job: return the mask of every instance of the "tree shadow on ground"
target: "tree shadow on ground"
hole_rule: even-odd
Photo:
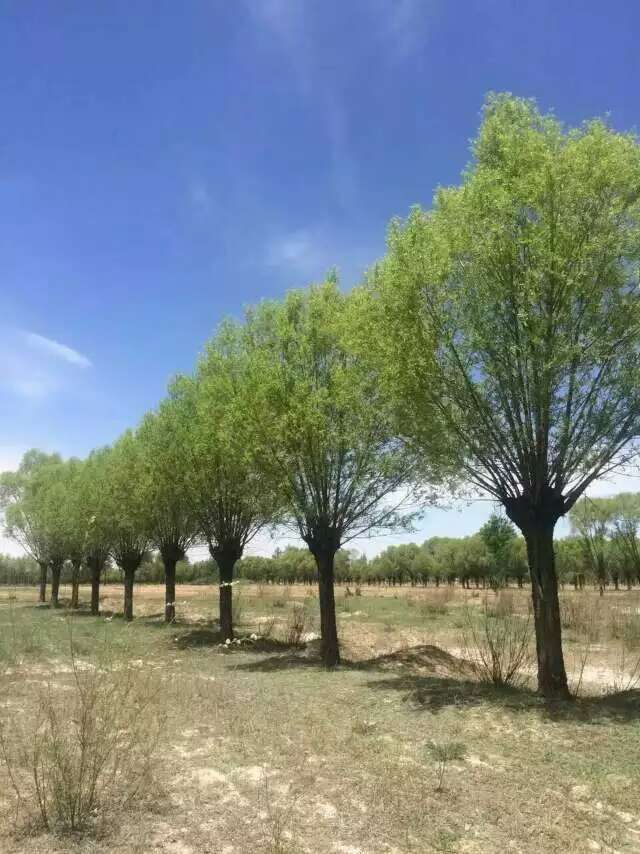
[[[402,692],[406,701],[416,710],[436,713],[446,708],[467,708],[473,706],[488,705],[514,712],[524,712],[539,711],[544,718],[554,721],[572,721],[595,724],[614,721],[627,723],[640,720],[640,690],[632,690],[591,697],[578,697],[568,701],[547,701],[528,687],[498,686],[481,681],[445,676],[422,676],[414,673],[397,675],[368,682],[368,687],[374,690]]]
[[[555,721],[572,721],[595,724],[611,722],[629,722],[640,720],[640,690],[630,690],[598,696],[575,698],[569,701],[547,701],[528,686],[498,686],[482,681],[471,663],[438,647],[430,645],[421,645],[362,660],[356,661],[345,660],[339,668],[379,675],[364,683],[372,690],[385,692],[398,691],[414,711],[435,713],[448,708],[462,709],[476,706],[487,705],[513,712],[537,712],[545,719]],[[323,667],[318,655],[309,655],[308,651],[271,656],[237,666],[249,672],[276,672],[298,667]]]
[[[236,633],[236,638],[240,643],[225,644],[225,638],[216,623],[193,628],[178,635],[175,640],[176,646],[181,649],[208,647],[215,648],[228,655],[249,654],[283,654],[290,653],[295,648],[285,642],[270,638],[263,638],[259,637],[253,641],[250,634]],[[264,662],[272,659],[263,659]],[[280,657],[276,655],[276,659]]]

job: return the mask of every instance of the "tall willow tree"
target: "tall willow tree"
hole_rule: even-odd
[[[63,557],[61,562],[50,525],[51,516],[47,502],[47,489],[51,482],[47,474],[51,468],[61,465],[61,457],[57,454],[46,454],[36,449],[25,452],[17,471],[3,472],[0,476],[0,506],[3,512],[6,534],[18,543],[40,566],[39,601],[45,603],[48,570],[53,567],[62,567]]]
[[[375,296],[371,341],[387,368],[387,383],[401,411],[404,433],[425,444],[424,430],[437,422],[446,430],[469,482],[499,500],[526,540],[536,628],[539,690],[549,697],[569,696],[563,656],[553,540],[555,525],[596,478],[629,461],[636,452],[640,413],[638,258],[640,253],[640,151],[635,137],[614,132],[600,120],[567,131],[554,117],[541,115],[532,102],[500,95],[489,97],[471,161],[460,186],[437,191],[431,211],[414,210],[406,221],[390,224],[387,255],[368,277]]]
[[[198,531],[209,547],[209,551],[219,570],[219,617],[221,634],[226,638],[233,638],[233,582],[235,565],[242,556],[247,545],[259,531],[273,520],[277,508],[275,492],[269,479],[255,464],[248,436],[242,403],[246,398],[244,371],[245,362],[240,331],[232,323],[222,325],[205,350],[193,378],[179,377],[171,388],[169,406],[175,407],[181,433],[185,438],[185,458],[189,498],[196,516]]]
[[[144,472],[144,488],[150,513],[150,542],[160,552],[165,572],[165,622],[173,622],[175,618],[176,578],[176,564],[185,557],[189,548],[196,542],[198,533],[197,515],[191,498],[188,479],[191,475],[187,464],[190,451],[186,445],[187,432],[184,423],[180,418],[179,407],[170,399],[162,402],[157,411],[146,415],[138,430],[137,437],[142,449]]]
[[[583,552],[583,558],[585,563],[590,569],[597,582],[600,595],[603,595],[607,583],[610,559],[609,539],[613,508],[609,499],[589,499],[585,496],[573,506],[569,514],[572,533],[578,536]]]
[[[108,461],[110,452],[108,448],[93,450],[83,463],[80,490],[80,501],[86,515],[86,528],[84,560],[89,570],[91,582],[91,614],[98,616],[100,608],[100,585],[103,571],[108,561],[114,540],[115,530],[113,514],[109,513],[109,492],[107,488]]]
[[[111,555],[124,576],[124,618],[128,621],[133,620],[133,593],[135,574],[142,562],[150,546],[151,528],[151,516],[146,489],[144,458],[138,436],[132,431],[126,431],[109,450],[105,459],[105,508],[108,527],[111,533]]]
[[[349,345],[353,318],[350,299],[341,293],[334,280],[304,291],[291,291],[283,302],[265,302],[248,313],[245,329],[250,383],[246,400],[246,418],[255,431],[252,443],[269,478],[279,482],[285,519],[293,525],[314,556],[318,571],[323,663],[330,668],[340,662],[334,599],[334,561],[337,551],[351,539],[376,529],[392,528],[406,520],[401,511],[406,496],[403,491],[414,472],[414,458],[395,437],[393,426],[379,389],[376,374],[354,356]]]
[[[71,458],[63,463],[58,474],[56,488],[53,496],[57,517],[56,526],[63,543],[64,556],[71,563],[71,592],[70,607],[74,609],[79,607],[79,591],[80,571],[85,555],[85,547],[88,525],[88,520],[81,490],[83,462],[76,458]]]
[[[610,499],[611,505],[612,532],[611,539],[621,565],[623,576],[630,590],[634,581],[640,580],[640,550],[638,538],[640,527],[640,493],[621,493]]]

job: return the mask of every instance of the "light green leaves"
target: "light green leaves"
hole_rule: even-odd
[[[616,133],[599,120],[567,132],[554,117],[541,115],[533,103],[499,94],[488,98],[472,161],[459,187],[438,190],[431,212],[415,209],[404,223],[391,223],[387,257],[369,273],[375,346],[405,433],[427,449],[433,447],[431,434],[424,435],[425,424],[441,422],[469,480],[504,501],[525,495],[536,504],[547,491],[564,497],[560,513],[569,508],[593,477],[627,458],[640,425],[638,255],[640,251],[640,151],[633,136]]]

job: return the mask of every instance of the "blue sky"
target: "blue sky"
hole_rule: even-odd
[[[383,253],[386,222],[416,203],[429,204],[435,186],[455,182],[466,162],[485,92],[500,89],[535,98],[570,124],[606,112],[621,130],[638,127],[640,7],[626,0],[536,3],[428,0],[206,0],[79,3],[75,0],[0,0],[0,101],[3,115],[0,155],[0,468],[13,467],[23,450],[32,446],[80,455],[113,439],[159,400],[172,373],[188,370],[221,317],[240,314],[244,305],[321,277],[329,267],[338,266],[344,285],[355,284],[366,265]],[[485,501],[459,511],[430,513],[416,537],[473,532],[491,509]],[[369,552],[390,541],[368,543]]]

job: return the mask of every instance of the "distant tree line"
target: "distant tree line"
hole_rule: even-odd
[[[335,554],[334,577],[337,584],[354,586],[434,586],[459,584],[464,588],[501,588],[511,585],[523,586],[528,577],[526,545],[512,524],[501,515],[494,513],[478,533],[465,537],[431,537],[421,544],[409,543],[389,546],[371,559],[355,550],[341,549]],[[572,535],[557,540],[555,546],[559,583],[581,589],[589,586],[600,590],[630,588],[640,584],[640,494],[622,493],[607,498],[583,499],[570,515]],[[318,584],[318,568],[307,548],[288,546],[284,549],[276,548],[272,556],[245,556],[238,561],[235,572],[236,579],[259,584]],[[0,585],[35,585],[40,577],[38,564],[27,556],[0,555]],[[191,561],[186,557],[176,563],[175,581],[180,584],[208,584],[221,582],[219,568],[214,559]],[[165,568],[160,552],[149,552],[144,557],[136,575],[136,582],[159,584],[165,582]],[[104,566],[103,582],[122,582],[122,572],[111,562]],[[61,583],[74,583],[74,568],[68,560],[62,567]],[[91,582],[89,567],[83,565],[76,580],[84,584]]]

